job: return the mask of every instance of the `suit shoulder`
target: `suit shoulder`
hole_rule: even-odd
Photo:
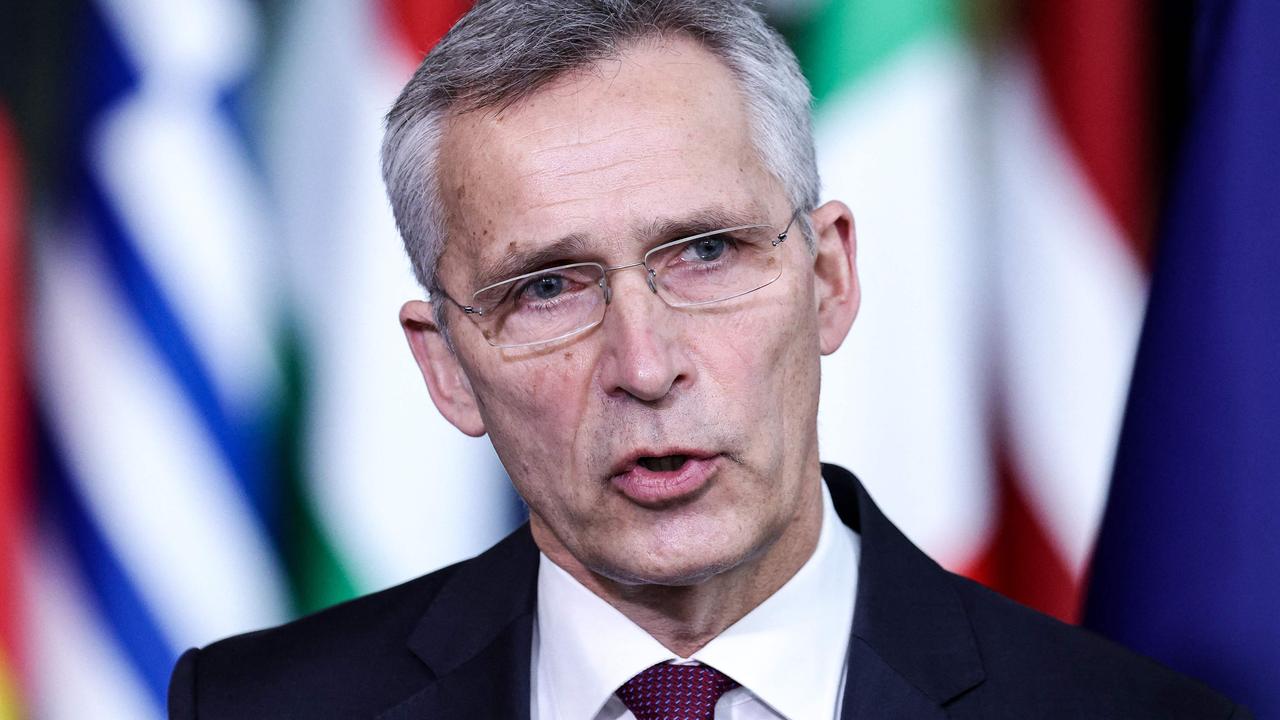
[[[1003,717],[1000,711],[1055,708],[1062,717],[1135,718],[1242,718],[1248,714],[1202,683],[1137,654],[1084,628],[1069,625],[1015,602],[971,580],[951,574],[952,582],[967,610],[987,676],[979,689],[990,717]]]
[[[462,563],[458,563],[389,588],[354,598],[280,625],[231,637],[214,643],[203,650],[204,655],[242,651],[310,654],[327,649],[346,653],[360,644],[382,640],[392,633],[399,638],[405,637],[413,624],[435,597],[441,587]]]
[[[407,637],[446,581],[456,572],[461,562],[394,587],[350,600],[282,625],[223,639],[197,651],[189,651],[174,672],[174,688],[181,678],[183,702],[199,708],[200,718],[261,716],[280,717],[340,717],[371,713],[390,697],[403,696],[430,678],[430,671],[406,648]]]

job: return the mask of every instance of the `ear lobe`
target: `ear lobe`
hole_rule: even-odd
[[[413,355],[419,367],[433,402],[441,413],[450,423],[469,436],[478,437],[485,434],[485,428],[474,391],[454,351],[450,348],[435,321],[433,307],[428,301],[412,300],[402,306],[399,319]]]
[[[853,216],[847,205],[838,201],[831,201],[813,211],[811,219],[816,241],[816,252],[814,260],[815,284],[815,300],[819,321],[820,349],[823,355],[831,354],[841,346],[851,327],[860,307],[860,287],[856,271],[856,234]]]

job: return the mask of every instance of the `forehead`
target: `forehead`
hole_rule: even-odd
[[[448,214],[448,237],[440,271],[442,277],[465,275],[500,255],[532,251],[568,236],[582,237],[602,254],[655,239],[642,237],[644,229],[710,208],[741,214],[764,212],[764,203],[782,191],[757,159],[745,109],[735,78],[722,62],[691,39],[646,39],[618,56],[561,78],[501,112],[475,112],[450,118],[440,148],[440,186]]]

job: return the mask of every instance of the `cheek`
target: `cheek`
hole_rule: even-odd
[[[485,373],[483,382],[473,382],[490,440],[515,481],[523,477],[549,477],[571,471],[577,434],[582,424],[587,394],[585,372],[570,352],[567,359],[558,353],[535,365],[530,361],[513,363],[499,367],[495,372]]]
[[[744,315],[721,328],[719,334],[724,338],[714,357],[706,359],[717,366],[718,371],[710,374],[718,379],[717,393],[732,398],[747,426],[773,428],[762,435],[791,444],[812,425],[816,412],[820,371],[816,317],[811,308],[800,302],[771,304],[772,312]]]
[[[803,290],[789,287],[768,303],[767,307],[724,317],[721,326],[714,330],[717,335],[724,338],[721,354],[732,373],[748,385],[758,384],[762,392],[768,389],[766,383],[802,379],[796,373],[808,374],[810,366],[817,367],[817,363],[808,361],[818,356],[818,336],[815,312],[796,299]]]

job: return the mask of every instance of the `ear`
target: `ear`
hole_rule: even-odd
[[[841,346],[851,327],[860,306],[860,288],[856,271],[856,236],[853,216],[848,206],[838,201],[831,201],[811,212],[811,221],[816,240],[816,253],[814,259],[815,286],[815,300],[819,321],[820,348],[823,355],[831,354]]]
[[[450,423],[469,436],[478,437],[486,433],[474,391],[456,355],[446,342],[441,330],[436,324],[431,303],[418,300],[413,300],[405,303],[400,312],[399,318],[412,352],[426,383],[432,400],[441,413]]]

